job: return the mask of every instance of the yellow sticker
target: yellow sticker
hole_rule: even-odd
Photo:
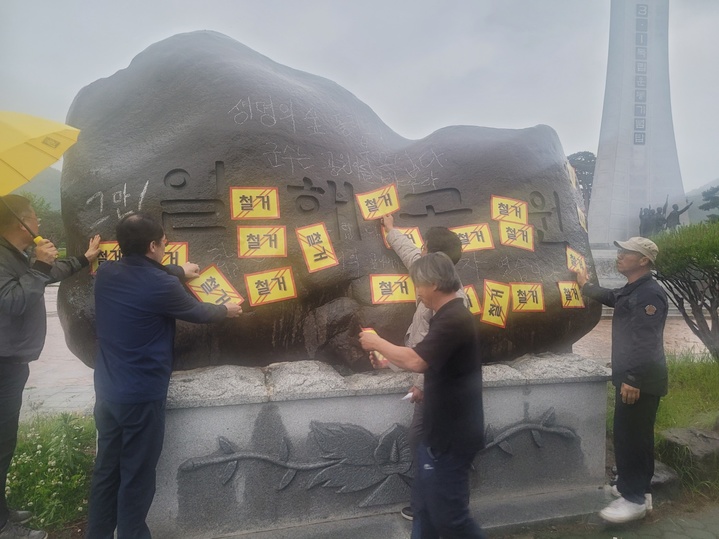
[[[578,252],[571,248],[572,247],[566,246],[566,261],[568,269],[575,272],[584,273],[586,269],[586,262],[584,257]]]
[[[359,206],[362,217],[366,220],[370,220],[377,219],[394,212],[400,209],[398,195],[396,185],[392,184],[381,188],[364,193],[356,194],[356,199]]]
[[[525,225],[516,223],[500,221],[498,224],[500,236],[500,243],[506,246],[510,246],[530,251],[534,251],[534,229],[533,225]]]
[[[177,265],[183,265],[189,261],[189,247],[187,242],[168,242],[165,247],[165,254],[161,263],[164,265],[172,264]],[[100,251],[97,259],[91,264],[91,273],[95,274],[99,265],[106,261],[116,261],[123,257],[117,241],[104,241],[99,244]]]
[[[181,266],[189,261],[189,246],[187,242],[168,242],[165,247],[165,253],[161,263],[164,265],[172,264]]]
[[[370,275],[371,299],[373,304],[399,303],[406,302],[416,302],[416,298],[414,284],[407,274],[372,274]]]
[[[99,245],[99,253],[97,259],[92,262],[91,267],[91,274],[95,274],[99,266],[106,261],[118,261],[122,256],[118,242],[114,241],[101,241]]]
[[[297,297],[296,287],[291,266],[248,274],[245,274],[244,278],[247,292],[248,293],[250,305],[255,306],[291,299]]]
[[[543,287],[541,283],[510,283],[512,299],[512,312],[545,312],[545,304],[543,291]]]
[[[247,258],[282,257],[287,257],[287,251],[286,226],[237,226],[238,250],[238,258]]]
[[[307,269],[311,273],[338,265],[338,258],[332,244],[326,227],[324,223],[318,223],[296,229],[297,238],[301,247]]]
[[[492,325],[498,326],[504,328],[506,324],[509,308],[511,293],[510,287],[508,284],[485,280],[484,283],[484,301],[481,319],[481,322]]]
[[[583,210],[577,205],[577,210],[579,222],[582,227],[585,231],[586,232],[588,232],[587,221],[586,216]]]
[[[241,303],[245,300],[230,283],[217,266],[211,265],[203,270],[198,277],[187,282],[189,289],[200,301],[220,305],[230,302],[237,303]]]
[[[459,238],[462,245],[462,252],[478,251],[488,249],[494,249],[493,239],[488,223],[481,223],[450,228]]]
[[[280,218],[280,213],[278,187],[230,187],[230,197],[231,219],[235,220],[246,219],[275,219]]]
[[[520,200],[504,197],[492,195],[491,200],[491,219],[498,221],[506,221],[523,224],[528,224],[528,206],[526,202]]]
[[[467,296],[469,303],[468,310],[474,315],[481,315],[482,309],[480,301],[474,285],[468,285],[464,286],[464,290]]]
[[[394,227],[399,233],[407,237],[417,248],[421,250],[424,244],[423,238],[422,238],[419,227]],[[387,233],[384,227],[381,227],[381,232],[384,243],[387,248],[392,249],[387,240]]]
[[[575,281],[570,281],[564,282],[558,282],[558,284],[563,308],[584,308],[585,306],[581,292],[578,283]]]

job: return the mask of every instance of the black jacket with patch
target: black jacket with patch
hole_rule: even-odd
[[[651,275],[647,274],[636,281],[621,288],[612,290],[588,283],[582,288],[582,294],[614,309],[612,324],[612,382],[618,388],[623,382],[645,393],[660,396],[666,395],[668,388],[668,380],[666,362],[663,344],[663,333],[667,315],[668,302],[666,293]]]

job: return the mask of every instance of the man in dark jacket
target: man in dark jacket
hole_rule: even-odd
[[[98,269],[95,285],[96,329],[99,347],[95,367],[95,419],[98,432],[98,448],[89,503],[88,539],[112,539],[117,527],[117,539],[150,539],[151,535],[145,520],[154,496],[156,469],[164,441],[165,405],[172,367],[176,319],[197,323],[215,322],[239,316],[242,307],[234,303],[219,305],[199,302],[188,294],[178,278],[178,267],[166,267],[161,264],[167,239],[160,224],[150,215],[138,213],[124,217],[117,225],[116,237],[123,256],[119,261],[103,263]],[[190,272],[197,276],[199,268],[194,264]]]
[[[660,398],[667,394],[668,380],[663,343],[663,333],[668,310],[667,294],[650,274],[659,249],[653,242],[643,237],[634,237],[624,242],[614,242],[618,249],[616,268],[627,278],[627,284],[620,289],[610,290],[589,283],[587,273],[577,273],[577,280],[584,295],[614,308],[612,324],[612,380],[615,387],[614,446],[618,475],[617,490],[620,497],[600,512],[600,516],[609,522],[620,523],[643,518],[651,507],[650,483],[654,472],[654,425]]]
[[[5,491],[8,470],[16,447],[19,416],[22,403],[22,393],[29,375],[29,363],[39,358],[46,338],[46,316],[44,294],[46,285],[66,278],[88,265],[98,256],[100,237],[94,236],[84,256],[57,260],[58,252],[52,242],[46,239],[40,240],[35,248],[34,257],[26,251],[33,245],[34,236],[27,230],[39,231],[40,222],[29,200],[17,195],[6,195],[0,203],[0,539],[42,539],[48,536],[45,532],[27,529],[19,525],[33,516],[28,512],[12,510],[7,507]]]
[[[379,352],[393,364],[406,370],[425,373],[423,435],[415,456],[417,472],[412,489],[412,506],[415,511],[411,539],[461,538],[466,539],[487,537],[469,513],[469,471],[475,456],[484,446],[484,429],[482,395],[482,378],[478,339],[472,315],[457,294],[461,284],[453,263],[446,254],[437,251],[419,258],[410,266],[410,275],[414,283],[418,300],[434,313],[429,323],[429,330],[424,339],[413,347],[397,346],[370,332],[360,333],[360,343],[364,350]]]

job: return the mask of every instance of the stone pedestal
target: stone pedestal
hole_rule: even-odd
[[[342,529],[342,537],[375,537],[379,528],[383,537],[409,537],[409,526],[395,512],[409,501],[413,468],[406,436],[414,405],[401,400],[414,379],[410,373],[375,372],[342,377],[327,364],[307,361],[275,364],[263,369],[225,366],[175,373],[169,393],[165,445],[158,469],[157,492],[149,519],[154,538],[210,538],[240,534],[244,537],[316,537]],[[472,506],[479,521],[487,528],[593,512],[605,502],[600,487],[604,483],[606,386],[609,371],[589,360],[571,354],[559,356],[526,356],[510,363],[484,366],[484,400],[488,446],[474,461]]]

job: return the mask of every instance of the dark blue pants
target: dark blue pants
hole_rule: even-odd
[[[630,405],[622,402],[619,387],[615,394],[614,435],[614,448],[618,477],[617,488],[624,498],[633,503],[645,504],[645,493],[650,492],[651,479],[654,473],[654,428],[660,397],[641,392],[640,397],[635,403]]]
[[[16,364],[0,362],[0,529],[4,526],[8,518],[9,513],[5,495],[7,476],[17,443],[17,436],[20,410],[22,405],[22,394],[29,375],[29,369],[28,364]]]
[[[110,403],[98,398],[94,410],[96,426],[98,433],[98,446],[89,502],[89,519],[86,539],[112,539],[116,527],[118,539],[151,539],[151,534],[145,521],[155,493],[156,467],[163,445],[165,425],[165,400],[136,404],[122,404]]]
[[[419,445],[424,436],[424,401],[414,403],[413,408],[413,414],[408,434],[408,442],[412,451],[412,455],[415,456]]]
[[[469,511],[470,490],[469,485],[469,473],[472,462],[476,453],[466,454],[457,454],[450,451],[442,454],[434,454],[424,443],[420,443],[415,457],[416,467],[416,475],[413,483],[412,498],[412,506],[414,517],[411,539],[418,539],[485,539],[486,535],[472,518]]]

